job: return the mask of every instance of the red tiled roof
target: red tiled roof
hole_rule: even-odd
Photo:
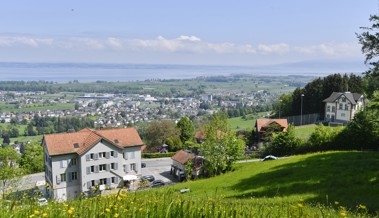
[[[99,141],[103,139],[116,146],[121,148],[133,146],[139,146],[144,145],[136,129],[134,128],[119,128],[117,129],[97,130],[97,131],[89,129],[84,129],[80,131],[72,133],[57,134],[53,134],[45,135],[43,141],[47,148],[49,155],[57,155],[73,153],[82,154]],[[75,143],[78,146],[74,146]]]
[[[287,131],[288,127],[288,123],[287,119],[257,119],[256,122],[255,126],[257,129],[259,133],[263,127],[267,126],[273,123],[274,122],[278,124],[283,127],[284,127],[283,131]]]
[[[194,157],[195,156],[191,153],[186,152],[183,150],[178,151],[174,156],[171,157],[171,158],[176,161],[184,165],[185,164],[186,164],[189,159],[193,159]]]

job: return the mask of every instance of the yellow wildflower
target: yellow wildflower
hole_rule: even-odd
[[[346,217],[347,216],[347,212],[345,211],[343,211],[340,213],[341,217]]]
[[[43,213],[42,216],[45,217],[47,216],[47,213]]]
[[[336,206],[337,205],[340,203],[337,201],[334,202]]]
[[[119,217],[119,214],[117,212],[114,216],[115,218]]]
[[[76,208],[70,207],[70,210],[74,211],[75,209]]]
[[[110,212],[110,209],[108,208],[104,209],[107,211],[105,212]]]
[[[296,205],[300,208],[303,208],[303,204],[299,203]]]
[[[34,214],[37,215],[41,213],[37,210],[34,210]]]
[[[69,214],[72,214],[73,211],[70,209],[66,212]]]
[[[368,208],[364,205],[360,204],[359,207],[359,209],[363,209],[364,210]]]

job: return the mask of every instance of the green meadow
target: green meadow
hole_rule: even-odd
[[[45,206],[38,206],[32,202],[22,204],[17,201],[0,201],[0,217],[161,217],[305,217],[377,217],[379,212],[378,190],[379,180],[379,152],[344,152],[327,152],[295,156],[272,161],[261,161],[236,164],[234,171],[212,178],[187,182],[165,187],[135,192],[126,192],[122,191],[108,196],[83,199],[61,203],[51,202]],[[190,192],[182,194],[178,191],[184,188],[189,188]]]

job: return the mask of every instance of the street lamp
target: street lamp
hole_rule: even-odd
[[[304,94],[301,94],[301,113],[300,126],[302,125],[302,118],[303,104],[303,100]]]
[[[279,120],[281,117],[281,106],[282,100],[279,100]]]

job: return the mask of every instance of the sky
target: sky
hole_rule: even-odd
[[[113,0],[109,1],[89,0],[68,0],[62,1],[40,0],[34,1],[20,0],[8,1],[2,0],[0,10],[0,62],[47,62],[163,64],[216,65],[271,65],[291,63],[330,62],[340,63],[352,62],[364,65],[364,59],[355,33],[362,33],[361,27],[370,26],[369,15],[378,13],[379,4],[377,0],[360,1],[356,0],[267,0],[263,1],[253,0],[201,0],[182,1],[174,0],[155,0],[147,1]]]

